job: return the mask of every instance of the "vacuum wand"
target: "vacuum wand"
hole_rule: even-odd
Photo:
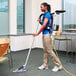
[[[26,59],[25,63],[23,63],[25,64],[13,71],[14,72],[23,72],[27,71],[26,67],[28,62],[31,51],[32,48],[35,40],[35,37],[33,37],[33,40],[30,48],[29,49]],[[36,29],[36,34],[39,26],[39,22]]]

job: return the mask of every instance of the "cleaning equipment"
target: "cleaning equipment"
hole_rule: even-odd
[[[67,12],[64,10],[57,10],[54,12],[49,14],[51,15],[50,24],[49,26],[45,27],[45,29],[52,29],[54,31],[58,31],[59,27],[56,23],[55,25],[56,22],[54,21],[55,19],[54,20],[55,16],[56,15],[60,15],[62,13]],[[43,12],[39,17],[39,18],[41,21],[45,19]],[[42,25],[42,22],[39,23]],[[46,12],[46,14],[47,14],[47,13]]]
[[[28,62],[31,51],[32,48],[35,40],[35,37],[33,37],[33,39],[30,49],[29,49],[27,57],[24,65],[23,65],[19,68],[18,68],[12,72],[23,72],[27,71],[26,67]],[[36,33],[37,32],[39,24],[39,22],[36,29]]]

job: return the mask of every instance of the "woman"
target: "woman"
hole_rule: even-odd
[[[42,25],[39,31],[35,34],[32,35],[34,36],[38,36],[42,31],[43,36],[42,37],[43,41],[44,53],[44,57],[43,64],[39,67],[38,68],[38,69],[43,70],[44,69],[48,69],[48,57],[50,54],[52,58],[54,63],[55,63],[56,66],[51,70],[55,72],[56,72],[62,69],[62,66],[58,58],[55,54],[52,49],[52,37],[51,36],[53,31],[51,30],[53,29],[49,29],[46,27],[49,27],[51,18],[50,9],[50,5],[46,3],[42,3],[40,9],[41,7],[41,11],[44,12],[44,16],[42,20],[43,21],[38,20]]]

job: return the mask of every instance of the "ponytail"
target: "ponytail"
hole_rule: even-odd
[[[51,8],[49,4],[47,5],[47,9],[50,13],[51,12]]]

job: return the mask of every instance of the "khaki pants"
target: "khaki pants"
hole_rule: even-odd
[[[44,53],[44,65],[47,66],[48,66],[48,57],[50,54],[52,58],[54,63],[58,66],[62,65],[61,64],[58,58],[54,52],[53,53],[52,46],[52,38],[50,34],[45,34],[47,35],[43,35],[42,39],[43,41]]]

